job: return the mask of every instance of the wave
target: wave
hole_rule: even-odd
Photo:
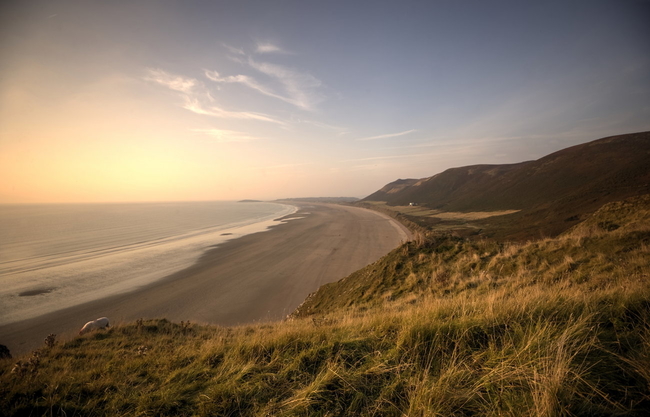
[[[49,224],[50,230],[26,231],[33,239],[14,239],[14,246],[3,243],[0,262],[0,324],[21,320],[84,302],[131,290],[149,283],[192,265],[207,249],[231,239],[268,229],[278,218],[295,212],[296,207],[269,203],[242,204],[218,202],[213,204],[199,203],[179,203],[172,206],[142,205],[135,207],[129,205],[129,215],[121,217],[121,223],[114,223],[112,227],[107,227],[106,222],[115,222],[115,212],[123,211],[124,207],[117,205],[94,210],[90,222],[86,213],[86,228],[78,225],[67,233],[52,234],[52,230],[61,229],[57,221],[79,211],[79,207],[70,207],[67,213],[58,207],[54,210],[40,207],[36,210],[52,215],[50,219],[41,219],[40,226]],[[154,218],[141,223],[147,212],[155,214]],[[190,219],[183,217],[201,213],[205,217]],[[171,226],[170,217],[177,217]],[[32,222],[30,228],[39,227]]]

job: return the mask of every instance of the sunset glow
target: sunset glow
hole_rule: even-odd
[[[520,2],[339,3],[335,2],[178,2],[26,1],[0,5],[0,203],[153,201],[261,199],[315,196],[366,196],[393,179],[427,177],[450,167],[481,163],[507,163],[535,159],[559,149],[601,137],[650,129],[650,56],[649,3],[632,1]]]

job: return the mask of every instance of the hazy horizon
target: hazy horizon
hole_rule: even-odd
[[[365,2],[169,1],[108,2],[96,1],[27,1],[4,2],[0,7],[0,195],[0,203],[82,203],[267,200],[296,197],[364,197],[398,178],[424,178],[455,166],[513,163],[536,159],[563,148],[612,135],[650,130],[650,3],[642,1],[558,1],[536,2],[500,1]]]

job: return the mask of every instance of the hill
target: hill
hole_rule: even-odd
[[[500,243],[490,240],[468,240],[455,236],[430,232],[400,247],[381,260],[336,283],[321,287],[288,321],[227,328],[156,320],[140,321],[60,342],[51,337],[44,347],[23,358],[0,359],[0,407],[4,415],[102,415],[345,416],[349,415],[540,416],[646,416],[650,409],[650,196],[608,204],[561,236],[523,243]]]
[[[606,203],[638,195],[650,193],[650,131],[609,137],[564,149],[537,160],[505,165],[477,165],[449,169],[434,176],[418,180],[396,180],[361,201],[367,203],[383,203],[400,211],[412,220],[424,226],[439,225],[441,217],[438,213],[495,213],[509,212],[476,224],[452,223],[458,229],[468,228],[474,230],[475,234],[502,239],[524,240],[544,236],[555,236],[569,228]],[[408,209],[404,209],[410,202],[431,210],[410,215]]]
[[[298,308],[293,316],[300,317],[352,308],[381,306],[388,302],[407,303],[430,296],[441,297],[457,297],[468,291],[488,291],[517,283],[560,282],[570,287],[588,281],[589,285],[602,286],[625,279],[624,275],[645,269],[650,258],[650,194],[606,204],[587,219],[555,238],[547,238],[521,243],[502,243],[489,240],[469,240],[446,233],[432,232],[395,250],[383,258],[339,281],[324,285]],[[649,276],[638,276],[647,285]]]

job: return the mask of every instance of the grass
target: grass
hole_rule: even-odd
[[[439,232],[445,232],[468,237],[477,236],[488,231],[492,231],[498,228],[498,224],[503,221],[501,216],[518,213],[518,210],[508,210],[489,212],[447,212],[431,209],[425,206],[389,206],[385,201],[364,201],[355,203],[356,206],[367,208],[387,214],[397,219],[412,230],[424,232],[434,229]]]
[[[642,416],[650,414],[650,225],[650,198],[605,207],[591,218],[558,238],[518,244],[478,241],[470,242],[449,236],[420,236],[376,263],[315,293],[289,321],[228,328],[154,320],[142,321],[51,344],[23,358],[0,361],[0,409],[6,415],[76,415],[363,416],[523,416]]]
[[[414,206],[388,206],[386,202],[380,201],[371,201],[363,203],[376,209],[381,206],[384,210],[389,210],[405,214],[406,215],[416,217],[431,217],[446,220],[461,220],[469,221],[485,219],[490,217],[507,215],[519,212],[521,210],[480,211],[482,212],[449,212],[438,210],[434,210],[427,207],[418,205]]]
[[[323,286],[319,291],[309,297],[298,310],[297,315],[320,314],[335,310],[362,306],[370,308],[397,302],[407,303],[422,302],[427,297],[452,297],[461,295],[465,292],[492,293],[498,290],[506,293],[538,287],[556,289],[564,286],[570,291],[586,291],[630,281],[648,281],[650,255],[650,196],[606,205],[587,220],[556,238],[549,238],[521,243],[502,243],[489,240],[467,240],[448,234],[416,232],[416,239],[395,250],[380,260],[352,274],[343,280]]]

